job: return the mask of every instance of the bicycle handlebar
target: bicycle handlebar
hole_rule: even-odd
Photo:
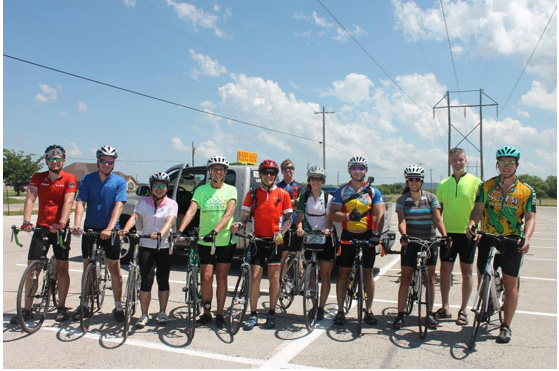
[[[273,238],[267,237],[258,237],[252,234],[242,234],[237,232],[233,234],[235,235],[235,236],[250,240],[252,242],[257,242],[270,243],[274,243]]]
[[[12,230],[12,234],[10,242],[14,241],[15,240],[16,245],[23,248],[23,244],[20,243],[18,236],[18,233],[23,230],[14,225],[12,225],[11,228]],[[57,233],[57,239],[59,244],[62,249],[66,250],[68,248],[67,247],[64,243],[64,238],[62,234],[57,229],[56,235]],[[45,233],[50,233],[50,231],[49,227],[33,227],[31,230],[32,232],[39,231],[44,234]],[[68,233],[68,230],[65,232]]]

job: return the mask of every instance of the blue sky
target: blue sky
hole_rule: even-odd
[[[522,153],[520,172],[541,176],[557,175],[557,24],[556,1],[501,0],[443,1],[444,19],[440,1],[225,1],[123,0],[91,1],[65,0],[21,1],[3,3],[3,50],[4,54],[236,120],[232,121],[104,86],[9,58],[3,57],[3,147],[37,154],[52,143],[62,144],[68,152],[68,163],[94,161],[95,149],[106,143],[120,151],[116,169],[145,181],[153,171],[162,171],[179,162],[190,162],[192,141],[196,147],[195,165],[203,165],[210,155],[221,154],[235,161],[238,149],[258,153],[258,160],[291,158],[296,164],[296,179],[305,180],[307,165],[322,165],[322,115],[314,114],[323,108],[336,113],[326,115],[326,163],[328,183],[348,180],[346,163],[353,154],[366,157],[377,184],[401,182],[406,165],[421,162],[435,182],[447,175],[446,158],[448,131],[447,111],[431,109],[449,91],[474,91],[450,95],[452,105],[479,105],[479,89],[485,92],[483,103],[497,102],[500,106],[483,108],[483,142],[485,179],[495,174],[494,152],[504,144],[516,145]],[[460,146],[466,149],[473,174],[479,161],[479,108],[457,108],[451,110],[452,123],[460,133],[474,132]],[[463,139],[453,128],[451,147]],[[282,132],[260,129],[236,121],[241,121]]]

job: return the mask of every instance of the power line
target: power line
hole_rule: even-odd
[[[455,78],[458,90],[460,92],[460,88],[457,75],[455,63],[453,55],[452,48],[448,31],[447,23],[442,0],[440,0],[441,8],[442,13],[447,37],[448,44],[452,62],[454,73]],[[460,100],[462,100],[461,96],[460,95]]]
[[[320,143],[320,141],[310,138],[265,127],[222,115],[202,110],[192,107],[143,93],[132,90],[89,78],[79,75],[54,68],[19,58],[5,54],[2,56],[9,58],[25,63],[77,78],[126,92],[147,98],[169,104],[177,106],[205,114],[231,121],[265,130],[306,140]]]
[[[417,44],[430,71],[434,74],[433,70],[430,65],[423,50],[415,32],[410,21],[406,11],[402,2],[400,2],[401,7],[403,12],[405,16],[411,31]]]

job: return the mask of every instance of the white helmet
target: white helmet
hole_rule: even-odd
[[[361,165],[365,167],[366,168],[368,168],[367,160],[364,157],[360,156],[353,156],[348,162],[348,168],[351,168],[352,166]]]
[[[154,182],[163,182],[168,183],[170,182],[170,178],[168,174],[164,172],[155,172],[150,176],[149,181],[150,187],[152,186]]]
[[[409,165],[404,171],[405,178],[414,177],[419,177],[423,179],[424,179],[424,168],[419,165]]]
[[[98,158],[102,156],[106,156],[113,157],[115,160],[118,156],[117,152],[115,148],[107,145],[105,145],[98,149],[96,153],[96,157]]]
[[[307,177],[309,177],[315,175],[320,176],[324,178],[326,178],[325,170],[323,168],[316,166],[311,166],[307,171]]]
[[[207,168],[209,169],[214,165],[223,165],[225,168],[226,171],[229,166],[229,161],[223,156],[219,155],[215,155],[211,157],[210,157],[207,162]]]

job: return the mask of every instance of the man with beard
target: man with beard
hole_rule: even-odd
[[[330,214],[333,221],[342,223],[341,240],[350,240],[354,239],[363,240],[379,236],[384,224],[385,205],[380,191],[374,187],[366,187],[365,177],[368,171],[368,165],[366,159],[361,156],[353,156],[348,163],[348,172],[351,178],[350,182],[336,190],[331,205]],[[345,318],[343,306],[346,293],[348,280],[356,254],[356,247],[352,245],[341,245],[341,252],[338,256],[337,263],[339,270],[336,287],[338,310],[334,320],[334,325],[341,325],[345,324]],[[373,275],[373,268],[375,260],[375,249],[371,246],[363,250],[364,282],[367,295],[366,305],[365,322],[370,325],[375,325],[377,321],[372,312],[372,306],[375,286]]]
[[[105,145],[96,151],[98,171],[88,174],[82,179],[78,193],[73,234],[80,235],[83,231],[81,225],[86,206],[87,211],[84,223],[84,230],[91,229],[99,233],[100,244],[104,249],[108,268],[111,276],[115,307],[113,314],[117,321],[124,321],[124,312],[121,301],[122,289],[122,277],[120,267],[120,238],[115,238],[113,244],[111,236],[113,230],[119,228],[119,220],[124,204],[127,199],[127,192],[126,181],[120,176],[113,173],[115,162],[118,156],[115,148]],[[89,262],[90,251],[93,247],[93,239],[82,239],[82,256],[85,270]],[[79,307],[73,320],[80,320],[81,312]],[[84,308],[84,313],[89,313],[90,308]]]
[[[67,249],[61,247],[57,238],[57,232],[65,234],[69,221],[69,217],[74,202],[74,198],[77,188],[77,182],[75,176],[62,170],[65,163],[65,149],[58,145],[50,145],[45,151],[45,159],[48,171],[35,173],[32,177],[27,189],[23,218],[23,224],[20,229],[31,233],[34,225],[30,222],[35,201],[39,197],[39,212],[37,220],[37,227],[49,227],[49,245],[52,245],[56,260],[56,267],[58,278],[58,305],[56,318],[57,322],[68,320],[67,309],[65,305],[70,283],[69,268],[68,260],[69,256],[70,235],[64,243]],[[33,235],[28,255],[28,265],[41,258],[43,244],[41,231],[37,230]],[[26,300],[23,314],[24,320],[30,317],[32,300]],[[17,315],[10,320],[10,324],[17,324]],[[31,284],[29,278],[27,284]]]

